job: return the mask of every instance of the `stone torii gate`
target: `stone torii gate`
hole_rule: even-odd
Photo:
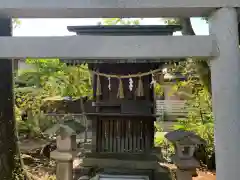
[[[169,58],[201,57],[203,59],[211,59],[212,86],[213,98],[213,106],[215,118],[215,140],[217,164],[217,180],[238,180],[240,175],[240,147],[237,142],[240,135],[240,58],[238,36],[238,9],[240,6],[240,0],[147,0],[49,0],[28,0],[0,0],[0,55],[1,63],[0,68],[1,80],[0,87],[1,93],[0,97],[2,102],[0,109],[2,115],[0,121],[5,122],[13,117],[13,104],[11,99],[13,99],[12,90],[12,65],[10,59],[24,58],[28,57],[33,58],[98,59],[109,59],[109,61],[114,61],[111,59],[136,59],[138,63],[143,59],[157,59],[159,60]],[[47,37],[6,37],[11,35],[11,18],[85,18],[130,17],[197,17],[201,16],[209,16],[210,36],[181,36],[175,37],[167,36],[155,37],[147,36],[130,36],[124,37],[104,36],[93,36]]]

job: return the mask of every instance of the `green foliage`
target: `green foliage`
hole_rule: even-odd
[[[184,62],[177,64],[173,64],[171,70],[170,68],[171,73],[178,72],[182,72],[187,78],[187,80],[178,82],[176,84],[173,88],[173,91],[179,91],[181,88],[186,87],[190,88],[191,92],[187,101],[186,109],[188,113],[186,118],[178,119],[178,123],[174,127],[174,129],[181,129],[194,132],[204,139],[206,142],[205,152],[207,156],[206,158],[210,158],[214,152],[214,120],[212,110],[211,96],[208,91],[201,82],[198,75],[193,67],[197,67],[195,66],[191,67],[192,63]],[[173,147],[168,143],[164,137],[157,134],[155,141],[156,144],[159,145],[164,149],[163,154],[166,159],[170,157],[173,152]]]
[[[87,66],[79,66],[75,67],[68,67],[64,69],[64,85],[62,84],[58,86],[60,93],[59,95],[63,96],[78,97],[91,96],[92,94],[91,75],[88,71],[87,68]]]
[[[209,72],[204,72],[205,68],[201,69],[201,76],[199,73],[199,65],[198,67],[199,60],[187,59],[186,61],[180,62],[177,64],[173,64],[170,69],[171,73],[178,72],[182,73],[188,80],[178,82],[175,86],[175,91],[179,91],[182,87],[187,87],[190,89],[191,93],[188,98],[187,103],[187,111],[188,113],[186,118],[178,119],[178,123],[175,127],[175,129],[181,129],[190,131],[194,132],[204,139],[207,143],[206,150],[207,155],[211,156],[214,151],[214,120],[212,110],[212,103],[211,94],[209,91],[208,87],[201,79],[203,74]]]
[[[156,83],[154,86],[154,92],[156,96],[160,96],[163,95],[163,89],[160,83]]]
[[[188,89],[189,91],[185,97],[187,101],[187,106],[186,106],[188,114],[186,118],[182,118],[178,120],[178,122],[174,128],[177,129],[181,129],[190,131],[194,132],[204,139],[207,143],[205,148],[205,152],[208,159],[214,152],[214,120],[212,110],[211,93],[207,79],[201,79],[209,73],[208,68],[201,66],[201,62],[202,61],[190,58],[185,61],[183,61],[176,63],[169,63],[168,73],[173,74],[180,74],[186,77],[186,81],[180,81],[176,82],[176,84],[173,88],[173,92],[179,92],[183,89]]]
[[[140,24],[140,20],[142,19],[138,18],[106,18],[108,19],[103,19],[103,24],[106,25],[138,25]]]
[[[155,135],[155,146],[157,146],[161,147],[162,151],[162,154],[165,161],[170,162],[171,162],[171,157],[174,153],[174,148],[172,144],[170,143],[169,142],[164,136],[165,135],[162,131],[158,129],[158,130]]]
[[[178,18],[165,18],[164,20],[165,24],[170,25],[179,25],[180,23],[180,19]]]
[[[42,180],[56,180],[56,176],[52,175],[45,175],[45,176],[40,179]]]
[[[15,18],[15,19],[12,20],[12,24],[14,29],[20,26],[21,25],[21,21],[20,20]]]
[[[16,84],[15,91],[16,111],[17,123],[19,131],[26,134],[26,133],[31,136],[36,136],[41,135],[42,131],[45,130],[46,126],[52,125],[50,121],[45,117],[41,111],[41,108],[45,102],[46,97],[59,96],[63,97],[66,96],[75,97],[90,96],[92,95],[91,80],[91,74],[89,73],[87,65],[83,65],[74,67],[66,66],[66,64],[62,63],[57,59],[27,59],[26,62],[32,68],[18,72],[16,79],[19,82],[23,82],[27,85],[24,87],[20,87]],[[21,116],[24,112],[28,118],[23,120]]]
[[[214,120],[212,112],[212,108],[211,99],[208,92],[203,88],[202,88],[194,94],[194,97],[190,100],[188,102],[188,106],[187,108],[189,109],[187,118],[181,119],[179,119],[179,123],[174,127],[177,129],[182,129],[194,132],[204,139],[207,143],[206,150],[209,155],[211,155],[214,151]]]

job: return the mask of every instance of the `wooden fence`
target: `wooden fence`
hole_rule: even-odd
[[[170,116],[186,116],[188,112],[188,110],[186,108],[186,101],[182,100],[156,100],[156,115],[163,116],[165,115]]]

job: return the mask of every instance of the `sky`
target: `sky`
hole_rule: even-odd
[[[100,23],[101,19],[85,19],[81,18],[83,19],[20,19],[21,23],[21,25],[15,29],[14,30],[13,35],[16,36],[59,36],[74,35],[74,33],[72,33],[68,32],[67,27],[67,26],[86,25],[96,25],[99,21]],[[205,21],[200,18],[192,18],[191,20],[194,30],[197,35],[208,35],[208,25]],[[163,24],[163,21],[159,18],[148,18],[141,20],[141,24],[144,25],[152,25]],[[178,33],[175,34],[178,35]]]

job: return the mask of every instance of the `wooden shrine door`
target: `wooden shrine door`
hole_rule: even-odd
[[[129,118],[119,117],[101,117],[98,119],[97,140],[97,152],[120,153],[142,153],[149,152],[151,149],[153,134],[152,135],[153,129],[153,123],[152,119],[148,118],[142,119],[134,117]]]

